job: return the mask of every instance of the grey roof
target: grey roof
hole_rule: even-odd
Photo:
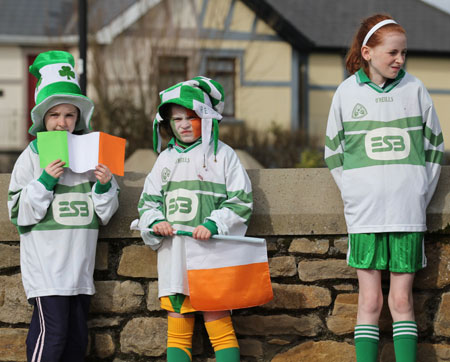
[[[18,42],[23,38],[25,43],[28,37],[30,44],[37,38],[52,37],[65,37],[78,35],[78,0],[0,0],[0,40],[5,41],[11,39]],[[89,15],[88,24],[90,31],[97,31],[107,25],[130,6],[139,0],[90,0],[88,3]]]
[[[298,47],[320,49],[344,49],[348,48],[361,20],[376,13],[388,13],[400,24],[406,29],[408,40],[408,51],[450,53],[450,15],[419,0],[242,0],[271,25],[284,37]]]

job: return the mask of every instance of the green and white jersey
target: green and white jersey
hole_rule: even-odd
[[[426,231],[426,209],[437,185],[444,148],[443,138],[439,122],[430,96],[421,81],[402,70],[394,81],[383,89],[371,82],[361,69],[342,83],[338,88],[333,98],[328,120],[325,150],[325,160],[340,190],[344,204],[345,217],[349,233],[398,232]]]
[[[86,294],[91,295],[95,293],[93,277],[99,223],[106,224],[118,208],[118,186],[113,177],[110,189],[104,193],[95,193],[95,177],[93,171],[79,174],[66,168],[53,190],[49,190],[38,180],[44,171],[39,164],[39,157],[34,140],[22,153],[17,160],[11,175],[8,198],[9,217],[16,226],[20,235],[20,250],[22,281],[28,299],[40,296]]]
[[[167,149],[160,154],[152,170],[147,177],[138,207],[140,218],[139,227],[147,228],[158,220],[166,220],[177,230],[192,231],[199,225],[209,219],[216,223],[219,234],[244,235],[252,212],[253,203],[251,184],[247,174],[234,151],[219,140],[216,159],[211,146],[204,159],[200,140],[184,150],[172,141]],[[176,236],[163,239],[146,233],[141,233],[145,243],[158,251],[158,275],[159,297],[179,293],[189,295],[187,280],[185,248],[183,244],[191,238],[184,236]]]

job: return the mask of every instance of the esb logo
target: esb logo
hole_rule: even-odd
[[[198,197],[195,192],[188,190],[184,189],[181,189],[169,192],[168,192],[166,196],[166,217],[169,222],[184,221],[188,221],[192,220],[196,216],[198,208]]]
[[[410,153],[410,136],[406,130],[398,128],[388,127],[373,130],[367,133],[365,139],[365,147],[368,157],[375,160],[400,160],[408,157]]]
[[[69,226],[77,226],[88,225],[92,222],[94,214],[92,199],[87,194],[81,193],[67,193],[65,194],[56,194],[52,204],[53,217],[57,223]]]

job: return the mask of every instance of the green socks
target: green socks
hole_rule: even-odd
[[[396,362],[416,362],[417,344],[418,338],[418,334],[417,323],[413,321],[401,321],[393,323],[393,332],[394,348],[395,352]]]
[[[357,362],[376,362],[377,360],[378,349],[379,335],[379,327],[375,325],[356,325],[355,328],[355,346],[356,352]]]

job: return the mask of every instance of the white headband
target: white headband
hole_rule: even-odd
[[[365,46],[372,35],[380,28],[386,25],[391,24],[397,24],[397,22],[391,19],[387,19],[378,23],[372,27],[366,35],[362,44],[362,46]]]

